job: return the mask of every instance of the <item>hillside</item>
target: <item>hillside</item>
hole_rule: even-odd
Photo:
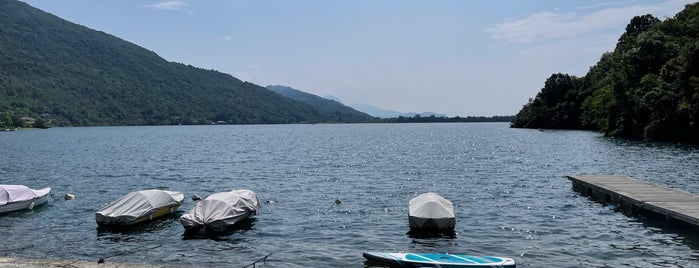
[[[290,87],[278,85],[269,85],[265,87],[271,91],[291,99],[299,101],[309,105],[315,109],[324,113],[333,118],[338,120],[343,119],[352,119],[358,121],[364,121],[372,119],[372,117],[366,114],[344,105],[336,101],[320,97],[316,95],[304,92]]]
[[[607,136],[699,143],[699,3],[688,6],[673,17],[662,21],[650,15],[637,16],[632,19],[619,39],[614,51],[603,54],[596,65],[592,66],[584,78],[558,73],[548,78],[540,92],[523,107],[512,122],[512,127],[542,128],[591,129],[603,131]]]
[[[54,125],[88,126],[101,125],[206,124],[219,121],[236,124],[260,123],[335,122],[353,119],[333,114],[329,116],[303,103],[283,97],[257,85],[239,80],[227,74],[166,61],[153,52],[108,34],[90,29],[64,20],[15,0],[2,0],[0,4],[0,114],[0,126],[21,116],[44,118]]]

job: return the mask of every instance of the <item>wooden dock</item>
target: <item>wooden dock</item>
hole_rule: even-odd
[[[620,207],[624,212],[635,214],[642,213],[653,213],[662,216],[666,219],[673,219],[683,223],[689,224],[695,227],[699,227],[699,196],[689,193],[657,185],[626,176],[608,175],[577,175],[568,177],[572,182],[574,190],[595,200],[616,205]]]

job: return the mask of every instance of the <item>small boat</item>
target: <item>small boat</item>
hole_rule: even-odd
[[[124,226],[133,225],[139,223],[172,213],[177,210],[184,200],[184,194],[180,192],[160,190],[143,190],[129,193],[126,195],[97,211],[95,216],[97,224],[101,226]]]
[[[429,193],[424,193],[414,198],[409,201],[409,222],[410,230],[409,234],[439,234],[437,233],[453,234],[455,225],[455,216],[452,203],[448,200],[433,192],[427,192]]]
[[[393,267],[459,267],[482,268],[516,268],[516,264],[515,259],[489,256],[475,256],[455,254],[423,253],[397,253],[375,252],[364,252],[363,256],[368,260],[376,262]]]
[[[37,190],[35,190],[23,185],[0,185],[0,213],[8,212],[26,209],[32,209],[47,202],[51,188],[47,187]]]
[[[195,206],[185,214],[180,217],[180,221],[187,232],[204,231],[204,232],[223,233],[234,227],[234,225],[246,219],[252,215],[258,213],[260,207],[260,203],[256,192],[244,189],[239,190],[233,190],[229,192],[223,192],[215,193],[202,200],[198,201]]]

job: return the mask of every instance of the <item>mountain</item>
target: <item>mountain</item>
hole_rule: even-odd
[[[323,98],[335,101],[341,104],[346,105],[343,102],[343,101],[336,97],[331,95],[326,95],[321,97],[323,97]]]
[[[99,125],[206,124],[221,121],[235,124],[262,123],[334,122],[355,120],[356,116],[346,118],[343,114],[322,112],[304,103],[281,96],[252,83],[244,82],[230,75],[179,63],[168,62],[151,51],[108,34],[72,23],[15,0],[1,0],[0,8],[0,127],[21,116],[45,118],[54,125],[86,126]]]
[[[375,117],[384,118],[392,118],[400,116],[402,113],[396,111],[388,110],[380,108],[367,104],[354,104],[350,106],[357,110],[365,113]]]
[[[319,111],[326,113],[329,117],[337,116],[337,119],[345,118],[346,119],[350,119],[358,121],[363,121],[370,120],[371,116],[344,105],[337,101],[324,98],[289,87],[278,85],[269,85],[265,87],[271,91],[288,98],[302,102],[309,105]]]
[[[633,17],[618,40],[614,50],[603,54],[598,62],[582,78],[560,73],[552,74],[545,82],[540,92],[521,109],[512,122],[512,127],[541,128],[587,129],[599,130],[609,136],[640,139],[699,143],[699,3],[688,5],[676,15],[663,21],[649,14]]]
[[[379,108],[368,104],[354,104],[350,106],[357,110],[378,118],[396,118],[401,116],[404,117],[413,117],[419,115],[422,117],[429,117],[434,115],[436,117],[446,117],[446,114],[440,114],[431,112],[415,113],[414,112],[408,113],[404,113],[396,111]]]

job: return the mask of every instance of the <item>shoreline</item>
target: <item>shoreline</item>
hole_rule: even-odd
[[[64,268],[68,267],[75,268],[134,268],[138,267],[140,268],[144,267],[149,268],[174,268],[189,267],[187,266],[165,266],[145,264],[129,263],[122,263],[105,261],[104,263],[99,263],[96,261],[92,262],[84,261],[79,261],[43,259],[26,259],[6,257],[0,257],[0,268]]]

